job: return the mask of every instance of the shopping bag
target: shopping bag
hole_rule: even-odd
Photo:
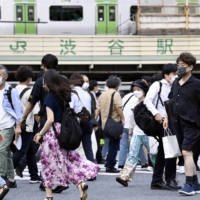
[[[164,130],[164,137],[162,138],[163,144],[164,149],[165,159],[168,158],[174,158],[182,155],[180,151],[179,145],[177,139],[176,135],[172,135],[172,134],[169,128]]]
[[[149,137],[149,153],[153,155],[157,155],[158,150],[158,146],[159,144],[157,140],[153,137]]]

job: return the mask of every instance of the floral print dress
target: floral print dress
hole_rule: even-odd
[[[77,185],[82,182],[90,179],[96,177],[100,169],[96,164],[89,161],[84,158],[80,157],[77,151],[68,151],[64,149],[60,148],[58,141],[54,132],[51,127],[46,133],[43,138],[43,142],[41,146],[41,157],[42,171],[42,175],[43,185],[47,188],[52,188],[57,185],[67,186],[71,184]],[[60,133],[61,125],[60,123],[54,123],[57,133]]]

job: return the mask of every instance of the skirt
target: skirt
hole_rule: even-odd
[[[82,182],[90,179],[96,177],[100,169],[97,165],[84,158],[82,158],[76,150],[70,151],[60,148],[58,141],[52,127],[46,132],[43,138],[43,142],[41,146],[41,156],[42,172],[41,170],[43,185],[47,188],[52,188],[57,185],[68,186],[72,183],[72,184],[77,185]],[[61,125],[60,123],[54,123],[57,133],[60,133]]]

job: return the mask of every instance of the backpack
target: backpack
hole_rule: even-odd
[[[158,137],[157,133],[160,128],[162,125],[158,123],[155,119],[155,115],[154,117],[151,112],[147,109],[146,105],[144,105],[143,101],[137,105],[135,106],[134,111],[134,115],[135,121],[137,125],[147,136],[151,136],[158,140],[157,135]],[[165,106],[164,105],[160,96],[162,87],[162,83],[160,81],[160,88],[158,94],[158,100],[157,98],[156,109],[158,106],[159,99],[160,100],[163,106]]]
[[[79,123],[76,117],[76,114],[72,108],[70,108],[69,103],[65,102],[62,104],[61,105],[63,106],[63,110],[61,122],[61,130],[59,135],[53,123],[52,127],[53,125],[53,129],[57,137],[60,147],[66,150],[73,150],[77,149],[80,145],[82,138],[82,131]],[[64,103],[64,107],[63,105]]]

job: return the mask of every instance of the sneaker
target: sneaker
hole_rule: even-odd
[[[181,174],[185,174],[185,170],[184,166],[180,166],[179,169],[179,173]]]
[[[18,176],[22,178],[23,178],[23,173],[21,172],[23,172],[20,165],[18,165],[15,170],[15,171],[17,175]]]
[[[8,181],[7,179],[6,184],[9,188],[16,188],[17,186],[16,181],[12,182],[9,180]]]
[[[36,177],[38,178],[31,178],[29,182],[31,184],[35,184],[43,182],[42,181],[40,177]]]
[[[196,194],[200,194],[200,184],[193,184],[193,186],[192,186],[194,190],[194,191]]]
[[[153,168],[154,167],[148,166],[146,170],[152,172],[153,172]]]
[[[186,184],[181,188],[183,189],[179,190],[179,194],[187,195],[190,196],[195,194],[195,192],[192,185],[188,184]]]

